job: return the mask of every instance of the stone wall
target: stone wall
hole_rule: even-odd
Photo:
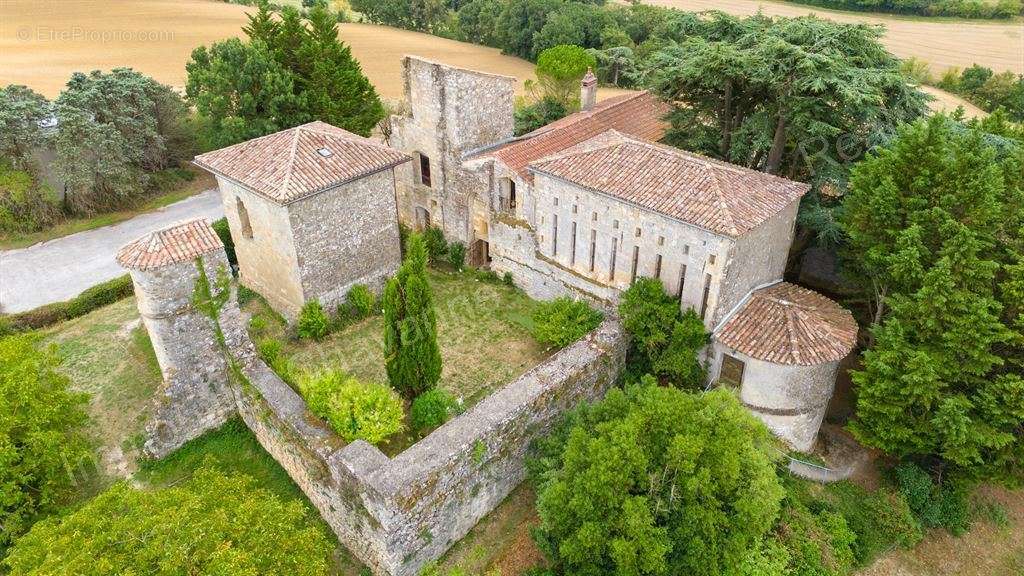
[[[553,426],[560,414],[582,401],[598,398],[616,381],[624,363],[627,341],[616,320],[607,320],[597,330],[561,351],[391,459],[363,440],[346,444],[309,411],[304,401],[255,355],[242,316],[232,301],[220,315],[226,341],[241,375],[233,387],[239,413],[260,442],[306,494],[342,543],[377,575],[415,576],[427,562],[436,560],[509,494],[525,477],[525,454],[532,440]]]
[[[305,299],[318,298],[329,312],[343,301],[350,288],[357,284],[366,284],[379,294],[385,280],[396,273],[401,257],[393,170],[387,169],[288,205],[287,209],[294,240],[300,279]]]
[[[194,308],[192,304],[193,291],[199,272],[195,262],[186,261],[146,271],[131,270],[139,312],[151,339],[164,380],[158,392],[154,417],[147,425],[147,439],[144,448],[147,455],[158,458],[168,454],[190,440],[224,423],[236,411],[229,385],[228,367],[220,347],[212,320]],[[228,262],[223,252],[206,255],[202,260],[207,277],[213,282],[218,273],[228,273]]]
[[[813,448],[833,390],[839,362],[807,366],[777,364],[759,360],[716,342],[711,347],[711,363],[709,374],[711,381],[718,380],[723,354],[728,354],[744,362],[744,369],[740,391],[740,398],[744,405],[763,421],[770,430],[794,449],[807,453]]]
[[[795,229],[795,223],[800,202],[799,198],[770,219],[736,240],[734,247],[727,253],[727,260],[724,264],[723,280],[718,300],[719,304],[711,320],[711,326],[715,325],[739,304],[751,290],[766,283],[782,279],[784,274]]]
[[[256,194],[238,183],[217,175],[219,190],[235,248],[239,266],[239,276],[242,283],[263,295],[274,309],[288,318],[294,318],[304,302],[297,255],[287,208],[277,203]],[[243,203],[252,231],[252,238],[244,234],[240,219],[239,200]]]
[[[415,224],[417,207],[429,211],[432,224],[441,228],[449,239],[462,241],[469,247],[476,238],[484,238],[488,215],[485,195],[489,187],[488,174],[463,168],[462,157],[467,151],[510,138],[513,133],[513,110],[515,78],[462,69],[408,56],[403,61],[405,96],[411,110],[407,116],[394,117],[391,146],[415,156],[413,162],[396,169],[401,221],[411,225]],[[425,186],[420,182],[419,154],[430,158],[431,186]]]

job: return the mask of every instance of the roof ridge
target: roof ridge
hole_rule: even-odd
[[[712,185],[713,190],[717,197],[718,203],[724,218],[727,222],[730,230],[733,234],[739,234],[740,230],[729,206],[726,200],[717,176],[714,170],[707,161],[702,164],[707,172]]]
[[[285,169],[285,176],[284,180],[279,188],[279,193],[286,196],[292,177],[296,156],[298,142],[301,130],[296,126],[292,135],[292,139],[289,150],[289,157]]]

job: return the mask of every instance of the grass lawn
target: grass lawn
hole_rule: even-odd
[[[530,318],[537,303],[518,290],[495,281],[479,280],[470,272],[456,273],[430,269],[428,273],[434,299],[443,365],[440,387],[463,400],[464,406],[470,406],[539,363],[550,354],[530,334]],[[387,383],[383,354],[383,321],[380,315],[368,318],[339,330],[320,342],[298,341],[284,337],[284,327],[262,302],[254,301],[247,306],[251,312],[267,318],[267,330],[254,335],[254,340],[269,336],[282,339],[284,353],[298,373],[314,373],[322,369],[337,368],[365,382]]]
[[[127,298],[80,317],[40,331],[44,342],[53,344],[62,360],[60,370],[70,378],[74,389],[88,393],[91,397],[88,409],[92,424],[88,432],[97,445],[100,468],[110,477],[126,476],[134,470],[137,457],[141,448],[143,427],[149,416],[154,395],[162,379],[149,337],[141,323],[134,298]]]
[[[0,249],[4,250],[22,248],[53,239],[122,222],[140,214],[156,210],[217,186],[213,175],[194,167],[189,167],[188,171],[193,175],[192,179],[183,181],[169,191],[158,193],[148,197],[137,205],[127,209],[85,217],[65,219],[55,225],[40,231],[27,233],[8,232],[0,234]]]

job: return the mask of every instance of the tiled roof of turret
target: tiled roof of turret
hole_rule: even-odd
[[[858,327],[851,313],[831,300],[813,291],[785,282],[779,283],[753,291],[715,332],[714,337],[718,342],[756,359],[778,364],[795,365],[814,365],[837,361],[845,357],[855,346]]]
[[[176,263],[190,261],[202,255],[223,250],[223,243],[206,219],[196,219],[149,233],[122,247],[116,254],[116,261],[125,268],[145,271]]]
[[[784,209],[808,191],[808,185],[763,173],[674,148],[629,137],[614,131],[608,131],[563,152],[531,163],[530,170],[560,178],[722,235],[736,237],[748,232]]]
[[[238,182],[260,195],[282,204],[301,199],[333,187],[411,160],[405,153],[323,122],[316,121],[197,156],[193,162],[200,167]]]

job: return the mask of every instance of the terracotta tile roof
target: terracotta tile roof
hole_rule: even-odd
[[[592,110],[578,112],[549,124],[504,145],[474,154],[473,158],[491,157],[499,160],[531,182],[532,175],[526,167],[532,161],[557,153],[611,129],[645,140],[660,140],[669,125],[663,118],[672,108],[648,92],[639,92],[621,95],[598,102]]]
[[[149,233],[122,247],[116,255],[116,261],[123,267],[138,270],[150,270],[171,264],[194,260],[198,256],[223,250],[223,243],[206,219],[196,219]]]
[[[772,217],[808,191],[808,185],[733,165],[667,146],[643,141],[612,132],[580,144],[560,154],[533,162],[528,166],[533,171],[554,176],[609,195],[719,234],[734,237],[744,234]]]
[[[831,300],[813,291],[789,283],[782,282],[753,291],[734,313],[726,319],[714,335],[716,341],[754,358],[778,364],[797,365],[815,365],[839,360],[846,356],[855,346],[858,328],[852,314]]]
[[[287,203],[301,199],[349,181],[411,160],[410,156],[381,144],[320,121],[316,121],[197,156],[193,162],[200,167],[238,182],[267,198],[280,203]]]

